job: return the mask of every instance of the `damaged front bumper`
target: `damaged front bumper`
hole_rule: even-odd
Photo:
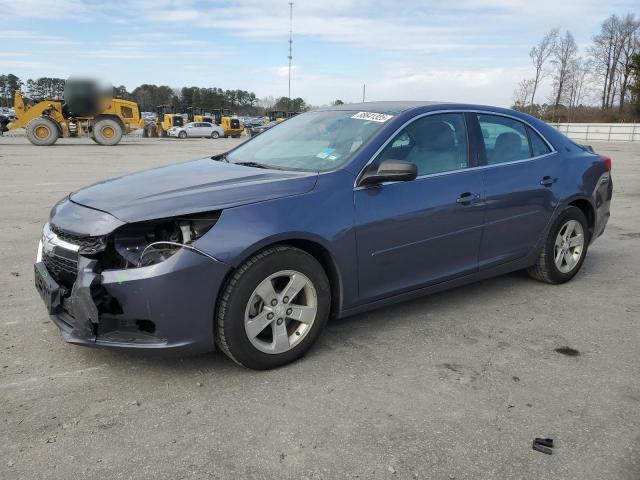
[[[210,351],[214,349],[213,325],[217,295],[229,270],[226,264],[183,248],[164,262],[144,267],[96,272],[96,261],[92,258],[77,254],[77,276],[71,289],[57,283],[42,260],[42,244],[35,267],[35,283],[53,321],[58,327],[67,342],[86,346],[134,349],[167,349],[178,348],[193,351]]]

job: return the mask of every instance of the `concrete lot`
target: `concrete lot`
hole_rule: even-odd
[[[0,138],[0,408],[0,479],[61,478],[125,478],[148,479],[216,478],[251,479],[295,478],[574,479],[640,479],[640,144],[595,144],[597,149],[612,156],[615,194],[611,221],[605,235],[592,246],[581,273],[568,285],[548,286],[518,273],[329,324],[323,338],[304,360],[276,371],[254,372],[240,368],[219,353],[186,358],[163,358],[81,348],[63,343],[33,287],[32,266],[41,227],[53,203],[69,191],[110,176],[220,152],[234,145],[238,140],[166,140],[129,138],[117,147],[100,147],[85,139],[62,141],[54,147],[33,147],[24,137]],[[530,444],[535,436],[553,437],[557,445],[552,457],[533,451]],[[566,345],[581,352],[572,358],[554,350]]]

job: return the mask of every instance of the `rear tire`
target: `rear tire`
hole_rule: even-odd
[[[48,117],[38,117],[31,120],[26,127],[26,135],[28,139],[33,145],[40,146],[50,146],[55,144],[60,135],[57,123]]]
[[[219,300],[215,320],[216,342],[223,352],[237,363],[248,368],[260,370],[275,368],[289,363],[305,355],[323,331],[330,311],[331,297],[329,282],[323,268],[315,258],[302,250],[288,246],[282,245],[268,248],[253,256],[237,269],[225,286]]]
[[[116,120],[109,118],[102,118],[95,122],[92,129],[94,139],[98,144],[106,146],[113,146],[119,143],[123,135],[123,130],[120,124]]]
[[[548,235],[535,265],[528,269],[529,275],[538,280],[551,284],[560,284],[571,280],[579,271],[586,256],[590,238],[587,219],[584,214],[579,208],[570,206],[559,215],[549,230]]]

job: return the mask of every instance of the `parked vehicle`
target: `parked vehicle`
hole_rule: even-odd
[[[168,135],[171,137],[177,137],[183,139],[189,137],[189,138],[206,137],[216,139],[224,136],[224,130],[221,126],[206,122],[192,122],[180,127],[173,127],[168,130]]]
[[[581,147],[538,119],[512,110],[472,105],[412,102],[378,102],[337,106],[300,114],[223,154],[115,178],[72,193],[53,207],[39,246],[35,274],[36,285],[55,324],[68,342],[92,347],[211,350],[215,344],[237,363],[257,370],[281,366],[304,355],[320,335],[329,316],[342,317],[524,268],[535,278],[551,284],[567,282],[580,270],[590,244],[605,231],[612,196],[611,159]]]
[[[265,125],[266,124],[254,124],[249,127],[249,132],[251,137],[252,137],[261,133],[271,128],[281,122],[273,121]]]

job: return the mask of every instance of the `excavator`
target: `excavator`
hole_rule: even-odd
[[[16,119],[6,126],[6,131],[24,127],[29,141],[36,146],[53,146],[60,137],[78,136],[84,133],[100,145],[112,146],[119,143],[123,135],[137,129],[140,123],[140,112],[137,103],[100,94],[94,82],[85,80],[67,79],[62,99],[46,99],[34,104],[26,103],[22,94],[18,89],[14,96],[14,107]]]

